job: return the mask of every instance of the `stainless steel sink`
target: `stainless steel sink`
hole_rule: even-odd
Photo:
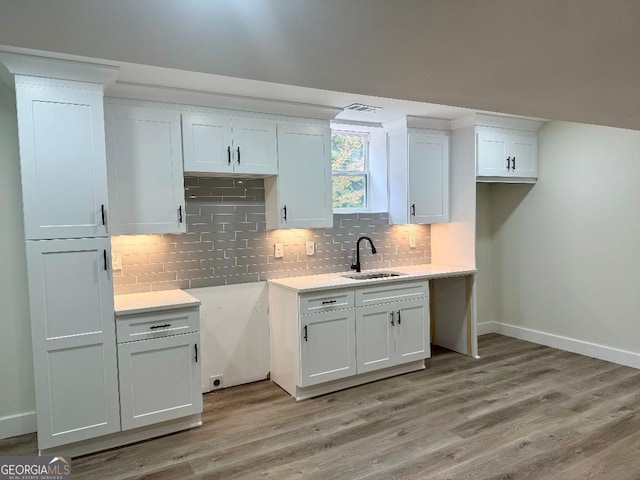
[[[341,275],[345,278],[348,278],[356,280],[360,280],[379,279],[383,278],[398,277],[404,274],[393,272],[372,272],[370,273],[364,272],[360,273]]]

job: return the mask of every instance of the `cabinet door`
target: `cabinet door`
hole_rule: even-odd
[[[331,193],[332,185],[331,181],[330,130],[328,126],[279,124],[278,129],[278,141],[279,173],[277,179],[269,179],[265,183],[267,194],[267,228],[320,228],[333,226],[333,217]]]
[[[180,114],[176,112],[142,107],[106,104],[107,156],[110,204],[112,208],[112,234],[184,233],[186,229],[184,206],[184,190],[180,125]]]
[[[397,334],[396,338],[395,361],[396,364],[405,363],[430,357],[430,337],[429,330],[430,326],[428,309],[429,301],[426,299],[413,300],[401,302],[397,302],[391,307],[395,310],[396,320],[396,328]]]
[[[39,450],[109,434],[120,430],[113,295],[110,265],[110,242],[108,238],[71,240],[27,241],[27,255],[37,412]]]
[[[234,118],[232,123],[233,139],[232,163],[234,164],[235,173],[243,174],[274,175],[278,173],[277,143],[276,134],[276,125],[275,121],[265,120]]]
[[[194,333],[172,336],[151,340],[125,343],[118,345],[118,356],[122,429],[126,430],[182,417],[202,412],[202,398],[200,382],[200,370],[199,333]]]
[[[511,165],[512,166],[511,175],[518,177],[537,177],[537,138],[533,136],[515,135],[510,135],[509,140],[509,154],[512,158]]]
[[[411,223],[436,223],[449,221],[449,136],[444,134],[418,133],[409,133],[409,216]]]
[[[182,128],[184,159],[184,173],[233,173],[233,168],[231,150],[232,146],[231,133],[231,119],[227,117],[210,115],[182,114]]]
[[[306,315],[301,317],[300,333],[301,351],[300,387],[305,387],[346,377],[356,374],[355,309],[346,310]]]
[[[387,304],[356,308],[357,370],[358,374],[389,367],[395,365],[394,350],[394,338],[395,312],[392,326],[391,307]]]
[[[487,132],[477,132],[477,176],[506,176],[510,175],[510,162],[507,166],[507,158],[509,157],[508,148],[509,148],[507,136],[501,133]]]
[[[107,236],[106,217],[107,201],[107,183],[104,136],[103,95],[101,85],[59,81],[42,79],[16,76],[16,90],[26,239],[45,239]]]

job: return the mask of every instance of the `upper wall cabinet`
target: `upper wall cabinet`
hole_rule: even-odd
[[[186,232],[180,113],[176,111],[107,102],[105,106],[107,161],[110,204],[112,208],[111,217],[112,234],[182,233]]]
[[[482,182],[535,182],[537,177],[537,133],[520,130],[512,130],[500,128],[478,127],[476,132],[477,146],[477,181]]]
[[[333,226],[331,167],[331,134],[328,122],[323,125],[278,124],[278,153],[279,175],[265,179],[266,202],[266,229],[291,228],[321,228]]]
[[[278,174],[276,128],[276,122],[272,120],[222,116],[205,114],[182,114],[182,128],[184,152],[184,169],[186,173],[201,174],[233,174],[256,175],[273,175]]]
[[[404,130],[389,132],[389,202],[390,220],[392,224],[422,223],[427,224],[449,222],[449,134],[444,132],[416,129],[402,129]]]
[[[103,95],[102,85],[17,75],[15,80],[16,90],[26,239],[57,239],[108,236],[108,224],[107,211],[108,203],[104,132]]]

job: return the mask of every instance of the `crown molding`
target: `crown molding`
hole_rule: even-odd
[[[173,87],[126,82],[117,82],[105,88],[105,95],[112,97],[196,106],[269,114],[318,119],[323,120],[331,120],[343,110],[339,108],[318,105],[233,95]]]
[[[108,65],[51,58],[35,55],[17,53],[6,51],[0,51],[0,61],[12,76],[19,75],[95,83],[107,85],[115,82],[119,72],[119,67]]]

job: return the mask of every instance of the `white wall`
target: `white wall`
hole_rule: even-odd
[[[481,335],[486,324],[494,322],[493,302],[493,258],[491,204],[492,185],[487,183],[478,183],[476,189],[476,265],[478,272],[476,276],[476,302],[478,331]]]
[[[640,366],[640,329],[637,322],[640,305],[638,270],[640,262],[640,132],[627,130],[560,122],[549,122],[541,130],[539,140],[539,181],[535,186],[512,185],[493,185],[492,192],[494,283],[494,314],[497,322],[513,326],[545,341],[560,340],[586,352],[590,350],[621,355],[625,363]]]
[[[17,130],[17,120],[15,108],[15,92],[0,82],[0,274],[0,438],[6,435],[6,424],[2,418],[35,410],[35,401],[29,309],[28,300],[25,250]]]
[[[223,387],[231,386],[265,379],[270,369],[269,356],[268,294],[266,282],[254,282],[240,284],[192,289],[187,292],[202,301],[200,309],[201,317],[202,391],[210,391],[210,376],[223,374]]]

